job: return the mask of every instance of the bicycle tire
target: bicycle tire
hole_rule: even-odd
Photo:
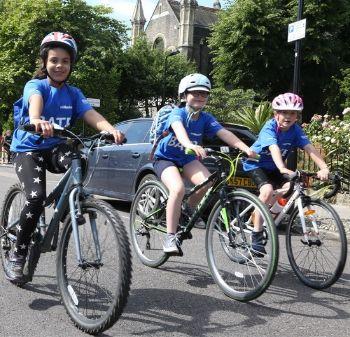
[[[221,290],[229,297],[239,301],[245,302],[253,300],[263,294],[267,289],[271,283],[276,272],[278,261],[278,239],[273,219],[270,213],[262,202],[253,194],[244,190],[238,189],[228,194],[228,206],[226,209],[230,224],[229,234],[224,225],[221,213],[222,207],[220,199],[215,205],[209,217],[206,233],[206,252],[209,269],[214,280]],[[252,250],[251,245],[251,234],[253,227],[249,224],[251,212],[254,210],[259,212],[264,222],[265,244],[266,253],[262,256],[256,256]],[[229,239],[230,235],[232,239],[231,243]]]
[[[343,224],[339,216],[332,206],[321,200],[311,200],[309,204],[304,205],[304,209],[310,205],[315,213],[311,215],[316,218],[316,223],[321,226],[319,229],[319,243],[315,235],[313,240],[314,244],[308,245],[304,240],[303,231],[301,226],[298,208],[295,209],[291,216],[286,233],[286,244],[288,259],[293,270],[301,282],[310,287],[316,289],[324,289],[329,287],[337,281],[342,273],[346,262],[347,252],[347,240]],[[311,217],[305,216],[307,231],[311,238],[315,232],[310,221]]]
[[[8,224],[18,219],[24,205],[26,199],[25,194],[20,184],[15,184],[9,188],[5,196],[1,210],[0,231],[0,235],[2,235],[6,229]],[[36,231],[32,236],[29,246],[26,260],[23,271],[23,279],[12,283],[20,287],[24,286],[26,283],[31,282],[39,260],[41,252],[40,249],[40,234]],[[1,258],[4,271],[6,270],[9,256],[14,252],[16,241],[16,231],[12,232],[11,240],[6,234],[1,240]],[[4,250],[5,245],[9,249]]]
[[[111,327],[120,317],[127,302],[130,288],[132,267],[129,239],[125,227],[116,210],[106,202],[90,198],[81,201],[81,210],[84,221],[80,218],[78,227],[82,257],[85,263],[79,265],[77,260],[70,213],[66,216],[57,252],[57,280],[63,303],[68,314],[75,325],[81,330],[90,334],[97,334]],[[95,220],[98,233],[101,259],[97,255],[90,224],[91,218]]]
[[[168,193],[166,188],[160,181],[147,181],[137,191],[132,204],[130,214],[130,227],[131,241],[137,256],[144,265],[155,268],[165,263],[170,256],[163,251],[163,242],[166,232],[166,219],[165,210],[159,214],[155,213],[155,215],[146,221],[145,219],[151,214],[164,205],[168,197]]]

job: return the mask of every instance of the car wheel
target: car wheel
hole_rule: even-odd
[[[159,181],[159,180],[156,175],[149,173],[150,174],[146,174],[141,180],[138,186],[138,187],[144,184],[145,182],[150,181]]]

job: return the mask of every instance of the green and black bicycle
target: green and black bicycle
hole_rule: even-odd
[[[264,204],[254,195],[246,190],[238,189],[232,189],[228,184],[229,179],[234,176],[240,155],[233,159],[229,154],[207,149],[208,156],[214,161],[217,169],[206,181],[190,190],[183,199],[180,223],[176,236],[180,251],[178,255],[183,255],[181,248],[183,240],[192,238],[191,231],[199,217],[201,217],[213,200],[217,200],[209,216],[206,229],[206,254],[209,267],[214,280],[226,295],[234,299],[245,302],[255,299],[267,289],[274,277],[278,262],[278,240],[273,219]],[[130,219],[130,231],[133,245],[136,253],[144,265],[151,267],[158,267],[165,263],[171,255],[163,252],[163,241],[166,234],[166,208],[168,193],[164,185],[157,181],[147,181],[138,189],[132,205]],[[258,214],[263,218],[265,254],[258,254],[251,248],[251,235],[252,231],[251,218]],[[188,209],[187,202],[190,196],[207,184],[211,185],[192,215],[188,215],[185,209]]]

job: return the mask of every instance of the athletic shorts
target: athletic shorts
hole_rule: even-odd
[[[284,183],[288,182],[288,178],[284,177],[283,174],[281,174],[279,170],[269,171],[270,170],[265,170],[261,168],[259,168],[249,171],[249,173],[251,177],[259,189],[264,185],[267,184],[271,184],[275,190],[276,189],[282,187]]]
[[[183,167],[178,165],[174,162],[173,161],[160,159],[156,159],[153,164],[154,170],[159,179],[161,179],[161,176],[164,170],[169,167],[173,166],[178,168],[180,173],[182,173]]]

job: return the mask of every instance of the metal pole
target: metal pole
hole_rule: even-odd
[[[301,39],[300,39],[295,42],[295,55],[294,64],[293,85],[293,93],[298,94],[300,90],[300,66],[301,46]],[[297,21],[301,20],[302,19],[303,5],[303,0],[298,0],[298,10]]]
[[[162,81],[163,79],[162,92],[162,97],[161,106],[163,106],[165,102],[165,97],[166,81],[167,63],[167,59],[168,57],[176,55],[180,53],[181,52],[177,49],[174,50],[169,53],[166,53],[164,61],[163,74]]]
[[[301,39],[295,41],[295,52],[293,80],[293,93],[298,94],[299,94],[300,90],[300,67],[301,45]],[[297,167],[297,149],[293,149],[295,150],[292,150],[288,157],[287,162],[287,167],[292,170],[295,171]],[[303,0],[298,0],[298,8],[297,21],[298,21],[302,19],[303,7]]]

